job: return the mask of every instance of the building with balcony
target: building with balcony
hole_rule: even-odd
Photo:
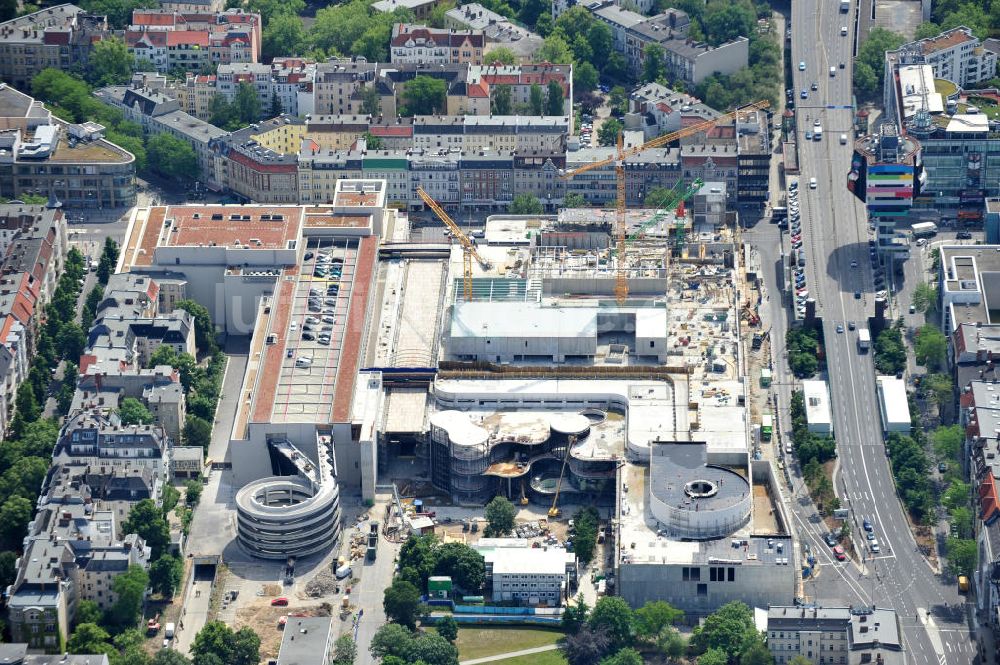
[[[91,14],[72,4],[58,4],[15,18],[0,24],[0,79],[22,89],[28,89],[34,76],[48,68],[68,71],[77,67],[85,71],[93,44],[111,35],[106,17]]]
[[[486,40],[482,30],[437,29],[417,24],[394,23],[390,45],[390,62],[400,62],[430,64],[460,63],[482,64]]]
[[[885,53],[885,65],[887,73],[900,65],[926,64],[932,68],[934,78],[944,79],[952,82],[962,88],[969,88],[980,82],[995,77],[997,66],[997,55],[995,50],[985,47],[967,26],[960,26],[943,32],[936,36],[905,44],[899,48]]]

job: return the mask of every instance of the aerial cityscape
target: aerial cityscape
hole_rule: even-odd
[[[974,665],[1000,663],[1000,241],[1000,0],[340,0],[82,0],[77,4],[0,0],[0,663],[12,665]]]

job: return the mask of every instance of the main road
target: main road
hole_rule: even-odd
[[[821,537],[823,529],[796,478],[795,515],[800,536],[820,558],[820,576],[807,586],[816,602],[877,605],[896,609],[902,622],[908,662],[921,664],[970,663],[975,659],[975,638],[970,633],[965,609],[954,585],[939,578],[918,550],[895,490],[882,439],[872,355],[858,352],[856,335],[847,324],[852,321],[862,328],[874,313],[874,285],[868,247],[867,221],[864,207],[845,189],[853,142],[851,102],[852,46],[855,36],[856,1],[848,13],[842,13],[834,0],[797,0],[792,3],[792,58],[800,166],[799,193],[808,290],[817,300],[817,312],[822,318],[838,455],[835,488],[845,507],[850,507],[859,560],[846,564],[835,563]],[[875,556],[866,551],[867,542],[859,527],[863,518],[871,521],[883,550]],[[824,134],[822,141],[806,141],[804,134],[819,119]],[[840,144],[839,134],[848,134],[847,144]],[[816,178],[816,190],[809,187],[810,178]],[[808,90],[808,99],[801,99],[801,90]],[[787,415],[787,403],[780,410]]]

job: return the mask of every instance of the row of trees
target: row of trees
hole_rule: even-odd
[[[897,491],[904,505],[909,511],[915,522],[921,522],[933,518],[935,505],[933,490],[929,476],[929,461],[924,449],[922,431],[918,427],[914,431],[914,437],[896,432],[890,433],[886,443]]]
[[[163,649],[150,656],[145,649],[146,639],[139,629],[132,627],[111,633],[94,623],[80,623],[67,643],[67,652],[75,654],[107,654],[111,665],[257,665],[260,659],[260,638],[250,627],[244,627],[236,631],[219,621],[207,622],[196,636],[191,648],[191,659],[172,649]],[[350,663],[338,661],[338,665],[350,665]]]
[[[179,179],[194,179],[198,177],[199,168],[196,154],[189,144],[169,134],[162,134],[144,139],[144,132],[139,124],[125,120],[121,111],[104,104],[92,96],[92,88],[83,80],[68,73],[54,69],[46,69],[35,76],[32,82],[32,96],[45,102],[56,116],[66,121],[76,123],[91,120],[99,122],[106,127],[105,137],[109,140],[135,155],[137,171],[143,172],[150,170],[163,177]]]
[[[800,327],[787,329],[785,343],[789,366],[795,376],[801,379],[809,378],[816,374],[819,367],[818,353],[819,349],[819,334],[816,328]]]
[[[899,320],[892,326],[881,331],[875,341],[875,354],[874,363],[878,372],[889,375],[895,375],[903,372],[906,368],[907,357],[902,335],[903,321]]]
[[[793,446],[800,463],[804,466],[814,461],[818,464],[822,464],[837,457],[836,443],[833,437],[821,435],[809,431],[803,391],[797,390],[792,393],[790,409],[790,413],[792,420]]]
[[[974,536],[974,524],[975,516],[970,506],[971,485],[963,480],[962,463],[965,436],[961,425],[940,426],[931,433],[930,438],[934,455],[937,461],[946,465],[942,480],[944,487],[941,497],[941,504],[947,510],[952,531],[945,544],[948,561],[948,571],[955,575],[971,575],[976,564],[977,548]]]

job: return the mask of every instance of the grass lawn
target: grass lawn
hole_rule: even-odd
[[[459,651],[460,660],[467,660],[553,644],[565,634],[560,631],[531,627],[512,627],[508,628],[492,627],[460,626],[456,645]],[[554,659],[551,663],[541,663],[533,662],[532,665],[557,665]],[[558,665],[563,665],[565,661],[560,655]],[[534,658],[546,654],[536,654],[530,657]],[[513,663],[514,658],[503,662]]]
[[[553,650],[534,654],[495,661],[490,665],[567,665],[567,661],[560,650]]]

